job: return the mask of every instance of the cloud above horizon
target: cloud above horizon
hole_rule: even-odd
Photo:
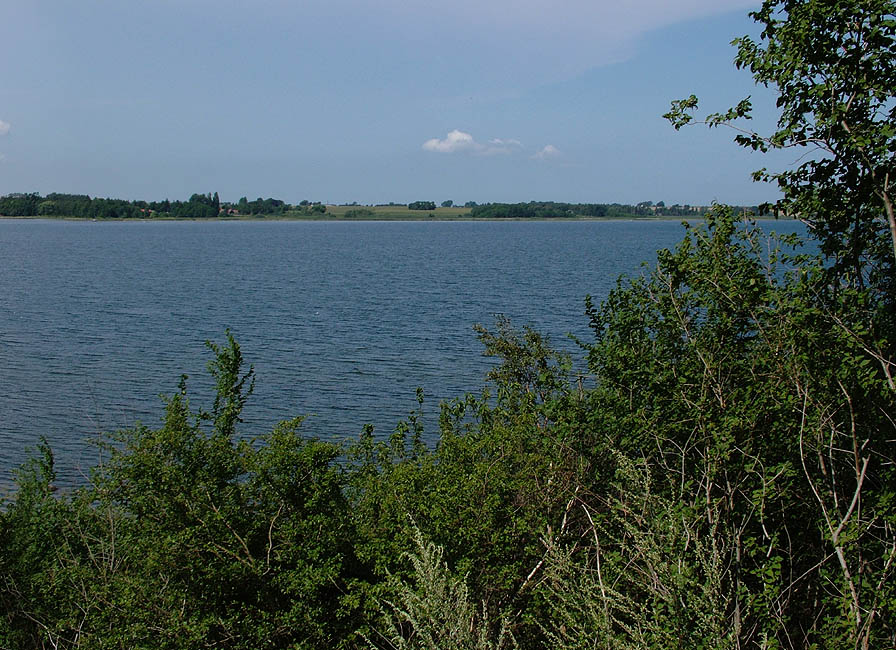
[[[423,143],[422,148],[427,151],[442,153],[452,153],[464,151],[471,151],[479,149],[483,146],[476,142],[470,134],[456,129],[449,132],[444,139],[433,138]]]
[[[454,129],[446,134],[445,139],[433,138],[423,142],[422,149],[429,152],[443,154],[451,154],[466,153],[484,156],[505,154],[509,155],[526,153],[525,148],[521,141],[517,139],[492,138],[485,144],[478,142],[471,134],[458,129]],[[533,160],[543,160],[554,159],[562,156],[562,151],[552,144],[547,144],[528,157]]]
[[[538,159],[542,160],[551,158],[555,158],[561,155],[560,150],[552,144],[548,144],[541,149],[532,156],[533,159]]]
[[[513,153],[522,149],[523,145],[518,139],[504,139],[494,138],[489,141],[487,147],[482,153],[489,154],[505,154]]]
[[[424,142],[422,146],[423,150],[438,153],[451,153],[468,152],[483,155],[508,154],[513,153],[522,149],[522,143],[515,139],[508,139],[492,138],[485,144],[476,141],[470,133],[454,129],[447,134],[444,139],[433,138]]]

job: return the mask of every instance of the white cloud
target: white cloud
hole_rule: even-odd
[[[442,140],[435,138],[426,141],[422,146],[424,150],[433,152],[446,153],[453,153],[461,151],[479,150],[482,146],[474,140],[471,134],[456,129],[449,132],[446,137]]]
[[[561,152],[558,148],[551,144],[548,144],[541,149],[532,156],[533,159],[544,159],[555,158],[561,155]]]
[[[506,139],[494,138],[489,140],[488,145],[483,148],[481,153],[486,154],[508,154],[513,153],[522,149],[522,143],[516,139]]]
[[[423,143],[422,148],[427,151],[441,153],[450,153],[467,152],[483,155],[506,154],[513,153],[522,149],[522,143],[516,139],[509,139],[491,138],[486,145],[479,142],[470,134],[456,129],[449,132],[444,139],[433,138]]]
[[[11,125],[8,123],[2,120],[0,120],[0,136],[5,135],[10,131]]]

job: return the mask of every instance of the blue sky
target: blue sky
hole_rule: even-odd
[[[740,0],[628,0],[500,0],[439,3],[410,0],[153,0],[6,0],[0,22],[0,193],[61,191],[131,199],[184,198],[195,192],[219,191],[222,199],[268,197],[366,203],[421,200],[635,202],[645,200],[698,204],[714,201],[750,204],[777,197],[774,188],[751,182],[749,172],[764,165],[774,168],[793,162],[785,156],[769,158],[737,148],[729,131],[691,127],[676,133],[661,117],[672,100],[696,93],[705,111],[722,110],[751,93],[758,107],[753,126],[766,131],[774,124],[773,95],[754,86],[748,73],[734,69],[731,38],[756,31],[747,13],[757,3]]]

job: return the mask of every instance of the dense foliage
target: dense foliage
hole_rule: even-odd
[[[428,211],[436,210],[436,204],[432,201],[415,201],[408,204],[408,210]]]
[[[764,0],[760,9],[750,14],[762,28],[760,42],[746,36],[733,41],[738,48],[735,65],[751,70],[757,83],[777,89],[780,114],[776,131],[766,135],[749,130],[741,120],[752,118],[750,97],[725,112],[709,115],[704,122],[711,126],[726,125],[737,129],[736,143],[754,150],[794,148],[803,150],[794,167],[774,172],[762,169],[754,173],[755,180],[775,181],[784,194],[776,209],[785,214],[798,214],[810,222],[826,253],[841,270],[861,274],[866,256],[896,256],[896,219],[892,186],[896,172],[896,105],[893,100],[896,87],[896,4],[891,0],[870,0],[829,3],[800,0]],[[692,121],[698,101],[694,96],[674,102],[667,116],[677,129]],[[887,228],[880,228],[882,218]]]
[[[19,648],[317,648],[888,648],[896,646],[896,410],[893,261],[889,255],[888,182],[847,185],[854,176],[822,173],[822,166],[795,184],[786,199],[816,209],[807,215],[814,241],[769,237],[725,207],[716,207],[640,277],[622,279],[603,305],[585,304],[594,339],[582,342],[584,376],[539,333],[499,320],[492,329],[477,327],[486,354],[496,358],[486,389],[442,405],[438,434],[430,438],[416,410],[385,439],[366,428],[354,444],[342,447],[304,435],[299,417],[255,439],[241,430],[240,413],[254,386],[235,339],[210,347],[217,397],[206,409],[190,404],[185,379],[168,399],[159,428],[138,427],[108,437],[105,460],[82,487],[55,491],[52,451],[44,443],[17,475],[17,490],[0,506],[0,647]],[[760,81],[787,81],[801,55],[783,36],[805,16],[835,26],[851,3],[768,2],[756,17],[768,21],[777,6],[787,4],[766,41]],[[891,131],[873,163],[868,139],[842,140],[832,166],[857,155],[874,176],[887,166],[895,135]],[[892,64],[895,50],[885,28],[870,40],[839,41],[848,60],[854,47],[884,49],[875,66]],[[827,212],[828,187],[840,183],[856,214]],[[683,124],[690,101],[684,100],[670,115]],[[867,87],[855,79],[856,98]]]

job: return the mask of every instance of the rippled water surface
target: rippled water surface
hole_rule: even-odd
[[[582,303],[586,293],[602,300],[622,273],[638,273],[641,261],[654,259],[657,248],[671,247],[683,234],[677,222],[111,222],[0,220],[0,484],[8,483],[10,474],[42,434],[53,444],[64,480],[74,480],[98,459],[97,451],[85,441],[101,432],[158,422],[162,411],[159,394],[175,392],[181,372],[189,374],[195,404],[210,406],[204,340],[222,341],[229,327],[257,372],[257,387],[245,412],[244,435],[260,434],[282,419],[307,413],[306,432],[328,438],[353,440],[368,421],[385,434],[415,406],[415,387],[424,387],[430,431],[440,401],[481,387],[488,363],[472,330],[473,323],[491,324],[498,313],[543,330],[561,347],[574,348],[564,334],[589,337]],[[794,230],[798,225],[781,223],[777,230]]]

